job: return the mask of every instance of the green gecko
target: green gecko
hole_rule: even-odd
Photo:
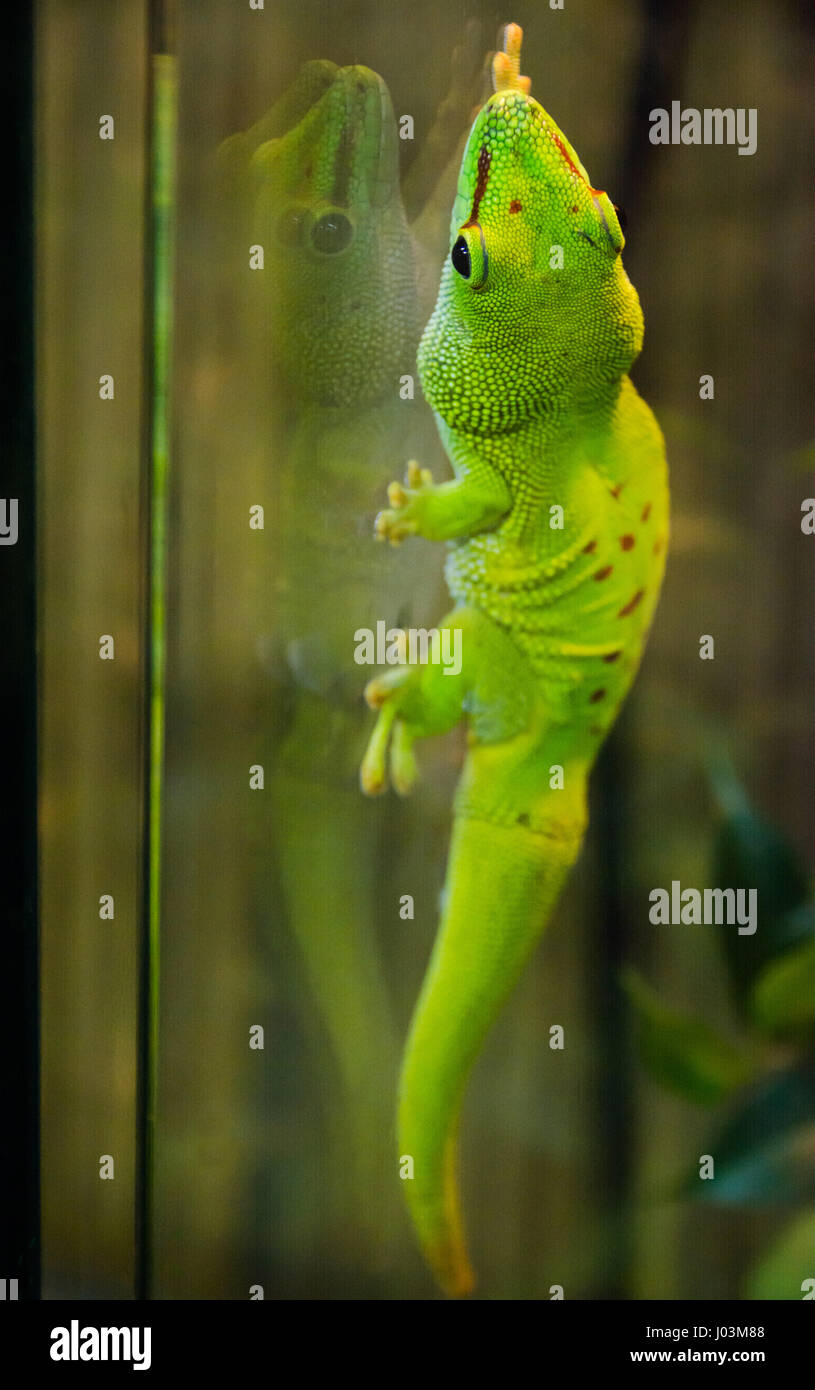
[[[475,1284],[463,1234],[456,1175],[456,1129],[467,1075],[493,1022],[543,931],[581,846],[587,820],[587,784],[591,768],[635,675],[660,591],[668,532],[667,470],[662,432],[627,375],[644,339],[642,309],[620,261],[625,238],[607,193],[594,188],[576,153],[519,74],[522,30],[510,24],[493,66],[495,90],[475,120],[465,151],[436,307],[420,341],[420,379],[456,477],[438,484],[414,462],[404,484],[392,483],[375,534],[394,543],[415,535],[450,543],[445,575],[456,605],[442,624],[462,629],[463,667],[456,678],[434,665],[395,668],[369,682],[365,698],[380,712],[360,772],[364,791],[379,793],[390,775],[398,792],[408,791],[416,776],[413,741],[468,721],[468,750],[456,797],[441,923],[403,1056],[398,1111],[398,1153],[413,1159],[413,1177],[403,1185],[421,1247],[441,1286],[452,1296],[465,1296]]]

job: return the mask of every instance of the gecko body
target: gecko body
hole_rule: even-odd
[[[456,1129],[466,1078],[491,1025],[545,927],[583,841],[589,773],[637,670],[659,593],[668,535],[668,494],[664,444],[655,418],[626,375],[642,345],[643,321],[638,298],[622,266],[623,233],[607,193],[593,187],[576,153],[519,74],[521,29],[511,24],[494,66],[496,91],[477,116],[464,155],[437,304],[419,345],[419,374],[455,476],[438,485],[417,463],[409,464],[406,484],[394,483],[376,525],[378,536],[397,544],[412,534],[450,543],[445,575],[456,605],[442,624],[462,629],[462,671],[444,679],[438,666],[399,668],[374,679],[365,694],[379,715],[362,768],[362,786],[371,794],[386,787],[389,773],[398,791],[408,791],[415,777],[414,740],[468,723],[468,750],[457,793],[441,923],[403,1056],[399,1102],[399,1154],[413,1158],[414,1177],[404,1185],[420,1244],[441,1286],[453,1296],[467,1294],[475,1283],[464,1241],[456,1179]]]

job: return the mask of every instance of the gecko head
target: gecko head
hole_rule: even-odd
[[[306,64],[289,93],[281,99],[279,123],[253,153],[248,169],[254,239],[264,248],[264,280],[286,375],[297,391],[330,404],[362,403],[388,390],[407,341],[416,341],[413,253],[399,188],[399,141],[389,93],[381,77],[359,65],[342,68],[323,62]]]
[[[467,373],[491,378],[483,385],[507,394],[495,377],[495,358],[503,363],[505,383],[512,385],[516,405],[507,414],[508,426],[532,412],[542,392],[551,398],[562,386],[600,375],[610,380],[625,373],[642,346],[642,317],[638,298],[623,269],[621,255],[625,243],[619,215],[606,192],[594,188],[576,153],[549,115],[522,87],[515,85],[495,92],[476,118],[463,159],[450,230],[450,250],[443,273],[436,315],[456,324],[459,352],[468,358]],[[447,370],[455,366],[448,352]]]

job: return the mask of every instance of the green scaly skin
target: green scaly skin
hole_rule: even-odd
[[[455,1130],[466,1078],[491,1025],[540,937],[580,848],[586,822],[586,780],[634,677],[662,584],[668,526],[668,493],[664,443],[656,421],[626,375],[643,342],[640,302],[622,267],[623,234],[608,195],[593,188],[574,150],[519,77],[520,29],[508,25],[505,52],[495,58],[495,91],[476,119],[465,151],[438,300],[418,350],[421,380],[455,473],[455,481],[436,484],[413,463],[405,485],[391,484],[390,507],[377,518],[377,534],[395,543],[412,534],[450,543],[446,575],[456,605],[443,624],[462,629],[463,668],[456,678],[437,666],[395,668],[368,685],[367,699],[381,710],[361,772],[363,789],[375,793],[386,785],[388,764],[398,791],[414,780],[413,740],[468,721],[469,748],[457,795],[442,920],[403,1058],[398,1117],[399,1155],[413,1157],[414,1178],[403,1183],[420,1244],[441,1286],[454,1297],[469,1293],[474,1282],[463,1236],[455,1173]],[[563,247],[563,269],[552,269],[552,247]],[[552,505],[563,507],[563,529],[552,527]],[[469,277],[461,244],[469,250]]]

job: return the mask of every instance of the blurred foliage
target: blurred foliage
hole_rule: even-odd
[[[642,1064],[653,1078],[681,1097],[700,1104],[713,1104],[721,1100],[746,1081],[750,1071],[749,1062],[731,1043],[698,1017],[679,1013],[665,1007],[636,971],[630,969],[624,975],[623,984],[636,1017],[636,1040]]]
[[[758,814],[748,802],[729,768],[720,760],[711,772],[711,780],[722,818],[715,844],[712,867],[713,883],[724,889],[750,888],[756,890],[760,913],[760,927],[754,934],[742,936],[723,923],[721,939],[737,1000],[749,1009],[750,991],[756,988],[766,968],[787,950],[815,934],[815,913],[810,902],[810,875],[795,848],[782,833]]]
[[[807,918],[808,938],[802,946],[788,950],[776,960],[769,963],[755,984],[752,999],[752,1011],[758,1025],[769,1032],[794,1033],[815,1023],[815,911],[810,904],[800,915]]]
[[[757,931],[742,935],[724,920],[719,926],[719,938],[744,1036],[740,1050],[700,1019],[668,1008],[632,968],[625,973],[624,983],[633,1012],[635,1041],[641,1065],[659,1085],[693,1104],[716,1104],[736,1094],[730,1115],[706,1148],[715,1163],[712,1175],[703,1178],[696,1168],[679,1184],[678,1194],[709,1205],[789,1204],[815,1199],[815,1048],[811,1031],[815,1013],[815,906],[810,897],[810,875],[792,843],[753,808],[728,763],[720,753],[708,770],[721,818],[712,855],[712,882],[719,888],[757,889]],[[793,1290],[798,1264],[815,1265],[815,1224],[811,1215],[794,1225],[753,1273],[751,1287],[777,1290],[754,1297],[800,1297],[800,1283]],[[771,1041],[778,1035],[793,1052],[780,1067]],[[756,1066],[764,1073],[755,1080],[752,1074]]]
[[[810,1065],[783,1070],[769,1075],[739,1099],[732,1114],[716,1138],[711,1141],[709,1151],[714,1160],[715,1174],[709,1179],[700,1179],[696,1173],[688,1180],[686,1190],[701,1202],[730,1205],[753,1202],[779,1204],[794,1202],[815,1197],[815,1072]]]
[[[803,1294],[811,1298],[815,1290],[815,1210],[809,1209],[794,1220],[753,1268],[746,1285],[746,1297],[758,1300],[778,1300],[799,1299]]]

